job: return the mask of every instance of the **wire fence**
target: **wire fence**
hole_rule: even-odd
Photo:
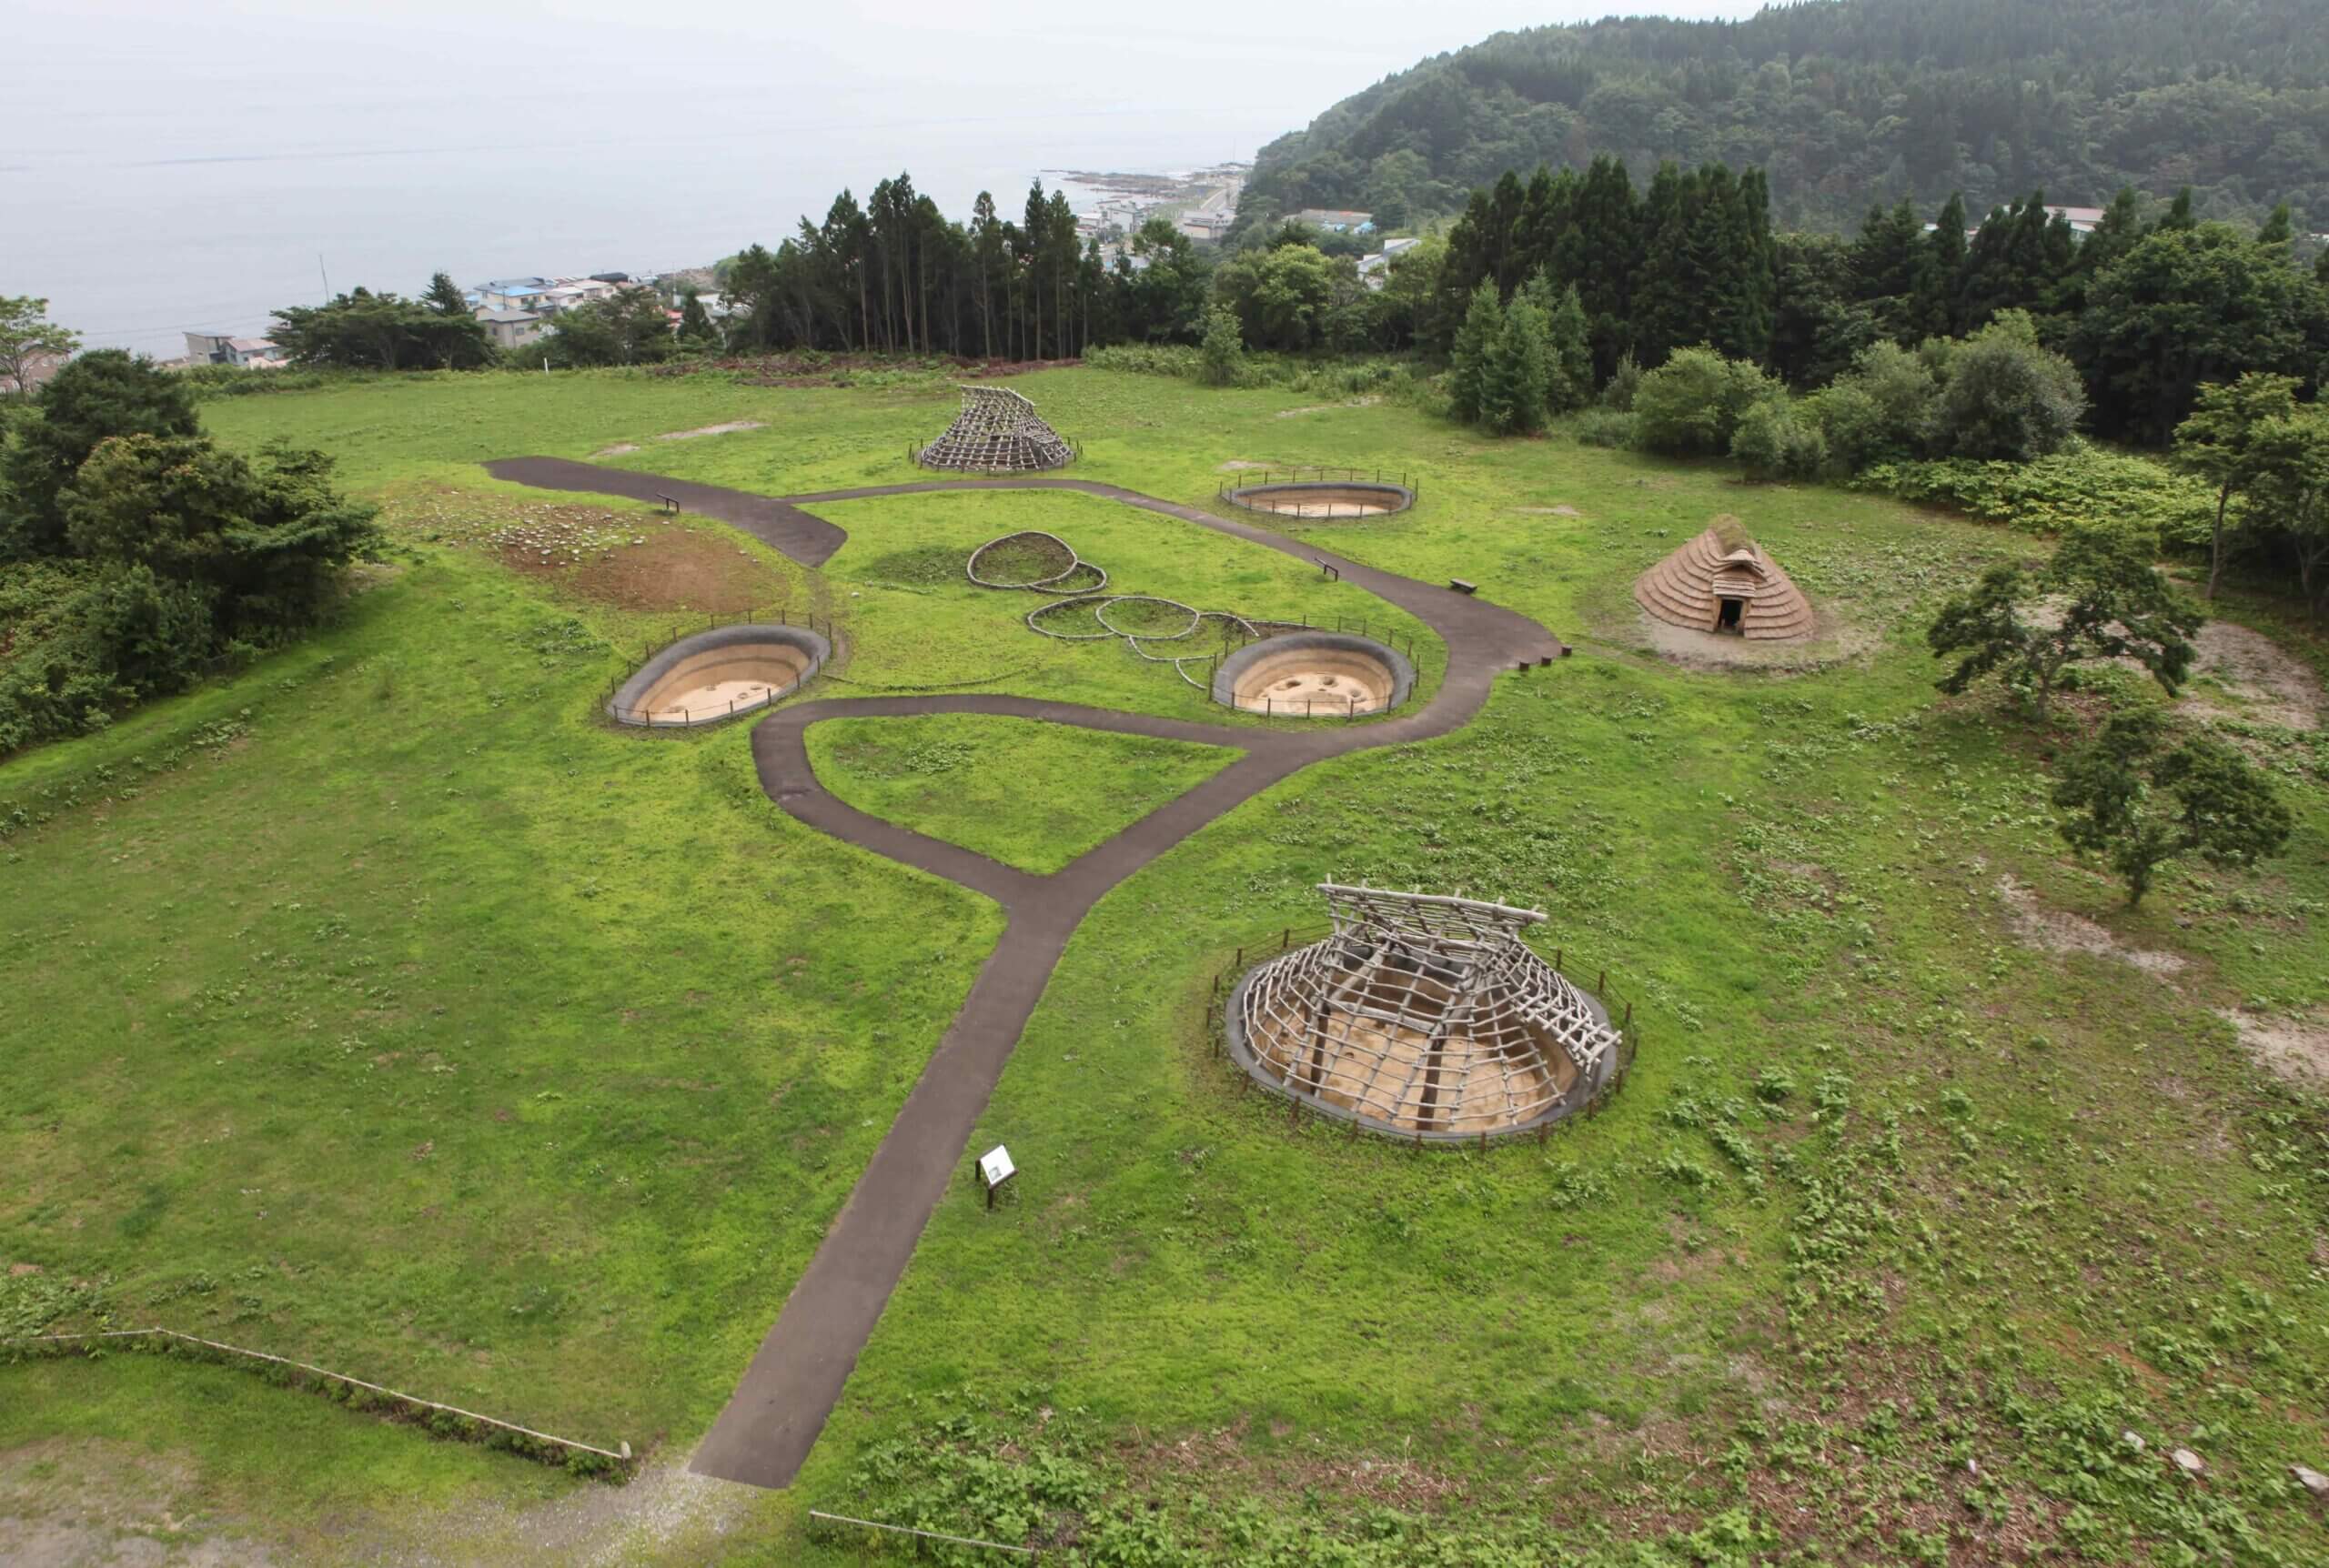
[[[1257,1088],[1287,1103],[1292,1122],[1298,1127],[1306,1108],[1319,1120],[1342,1121],[1354,1140],[1363,1130],[1383,1138],[1406,1141],[1415,1152],[1427,1148],[1487,1150],[1490,1145],[1530,1141],[1544,1147],[1555,1134],[1598,1115],[1629,1076],[1635,1061],[1639,1034],[1633,1000],[1613,983],[1606,968],[1598,969],[1589,994],[1601,1004],[1618,1038],[1614,1058],[1598,1081],[1581,1074],[1558,1106],[1527,1126],[1462,1135],[1409,1133],[1360,1121],[1317,1099],[1248,1070],[1231,1054],[1225,1013],[1237,983],[1252,965],[1335,934],[1332,921],[1288,926],[1237,946],[1212,977],[1205,1023],[1215,1052],[1239,1071],[1242,1095]],[[1566,950],[1557,947],[1551,966],[1573,985],[1586,989],[1566,965]]]
[[[771,612],[758,607],[730,615],[708,614],[701,621],[680,622],[667,637],[644,648],[630,674],[617,676],[603,691],[600,705],[616,722],[648,728],[694,728],[716,723],[771,707],[794,694],[820,673],[822,665],[813,666],[790,683],[768,688],[757,696],[733,698],[708,707],[652,709],[618,707],[616,700],[622,689],[658,654],[685,638],[726,626],[760,625],[802,628],[824,638],[830,647],[838,643],[833,620],[810,610],[797,622],[791,618],[789,605],[780,605]]]
[[[321,1390],[344,1390],[364,1402],[365,1407],[409,1417],[434,1435],[459,1441],[476,1441],[582,1473],[627,1475],[634,1461],[627,1441],[611,1449],[547,1432],[405,1392],[288,1358],[235,1346],[161,1327],[78,1333],[40,1334],[0,1341],[0,1346],[32,1346],[43,1353],[97,1355],[109,1343],[160,1340],[170,1352],[187,1345],[202,1359],[254,1363],[289,1381]]]

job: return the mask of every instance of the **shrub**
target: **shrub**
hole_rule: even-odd
[[[2085,410],[2085,395],[2079,375],[2067,359],[2043,347],[2026,312],[2005,312],[1980,332],[1955,346],[1948,357],[1946,378],[1934,416],[1934,449],[1965,458],[2025,460],[2054,453],[2069,441]]]
[[[2126,528],[2156,534],[2168,549],[2205,551],[2213,526],[2214,495],[2204,481],[2178,474],[2155,460],[2078,447],[2027,464],[1949,460],[1880,464],[1857,475],[1852,485],[1914,502],[1944,504],[2031,533],[2053,534],[2094,528]]]
[[[1820,425],[1832,460],[1843,472],[1856,472],[1876,462],[1912,459],[1923,452],[1931,439],[1941,387],[1932,360],[1887,341],[1870,346],[1856,357],[1851,370],[1810,399],[1810,408]]]
[[[1582,444],[1602,447],[1623,448],[1634,446],[1637,435],[1637,417],[1634,414],[1608,408],[1588,410],[1578,417],[1572,427],[1577,438]]]
[[[1639,444],[1647,450],[1675,456],[1716,456],[1728,451],[1739,423],[1749,408],[1770,393],[1773,386],[1759,368],[1744,361],[1728,360],[1711,348],[1701,347],[1677,351],[1665,365],[1643,376],[1633,400]]]
[[[1643,374],[1638,364],[1629,352],[1621,357],[1608,384],[1603,387],[1600,397],[1601,407],[1620,413],[1631,413]]]
[[[1739,460],[1750,477],[1760,479],[1801,478],[1815,477],[1827,462],[1828,447],[1819,426],[1801,414],[1793,401],[1782,392],[1756,403],[1741,417],[1730,445],[1731,455]]]

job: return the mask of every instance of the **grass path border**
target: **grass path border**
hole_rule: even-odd
[[[1006,928],[922,1074],[689,1466],[696,1473],[772,1489],[789,1486],[820,1435],[937,1204],[951,1185],[970,1135],[1074,932],[1105,892],[1225,813],[1309,765],[1358,751],[1438,738],[1468,723],[1487,701],[1497,675],[1562,657],[1568,648],[1537,621],[1472,595],[1364,566],[1266,528],[1098,481],[1037,477],[929,480],[773,498],[552,458],[526,457],[486,465],[496,478],[539,487],[661,499],[740,527],[803,565],[816,566],[837,550],[846,532],[801,509],[803,506],[936,491],[1062,489],[1088,494],[1202,527],[1321,567],[1425,622],[1447,648],[1447,673],[1431,699],[1415,713],[1365,725],[1297,730],[1202,724],[1047,700],[995,695],[828,699],[781,709],[753,728],[751,745],[761,787],[781,809],[808,827],[985,895],[1003,908]],[[1244,754],[1235,762],[1046,877],[1029,873],[846,806],[814,777],[804,732],[823,719],[942,714],[1000,716],[1233,749]]]

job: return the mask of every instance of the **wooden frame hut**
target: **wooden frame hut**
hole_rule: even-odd
[[[1268,960],[1242,980],[1226,1011],[1232,1055],[1259,1081],[1328,1114],[1396,1137],[1451,1141],[1512,1132],[1551,1121],[1581,1106],[1611,1074],[1620,1040],[1602,1005],[1566,980],[1519,940],[1520,930],[1547,919],[1542,912],[1460,898],[1323,884],[1335,930],[1322,940]]]
[[[1740,636],[1750,640],[1804,640],[1814,635],[1817,622],[1810,605],[1788,575],[1750,539],[1735,518],[1724,518],[1673,552],[1637,579],[1633,595],[1645,610],[1657,619],[1686,629]]]
[[[1061,467],[1074,460],[1074,449],[1038,416],[1032,402],[1020,394],[1005,387],[962,385],[962,406],[954,421],[942,436],[917,453],[917,461],[925,467],[961,472],[1029,472]]]

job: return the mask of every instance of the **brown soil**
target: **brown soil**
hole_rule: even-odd
[[[2107,929],[2082,915],[2044,908],[2034,891],[2008,876],[1999,878],[1998,891],[2006,904],[2015,934],[2025,945],[2057,953],[2081,952],[2115,959],[2153,974],[2171,974],[2187,968],[2187,960],[2173,953],[2132,949],[2124,945]]]
[[[1326,648],[1295,648],[1257,658],[1237,678],[1233,693],[1235,707],[1287,716],[1345,717],[1380,710],[1394,688],[1392,674],[1379,660],[1356,652]]]
[[[1817,624],[1812,638],[1802,642],[1751,641],[1744,638],[1675,627],[1636,608],[1636,630],[1641,643],[1664,659],[1689,668],[1713,670],[1757,670],[1780,674],[1820,668],[1858,656],[1877,645],[1876,634],[1847,623],[1825,608],[1816,609]]]
[[[1567,518],[1578,518],[1583,515],[1577,508],[1564,504],[1547,507],[1527,507],[1510,508],[1517,514],[1527,515],[1554,516]]]
[[[2242,1012],[2226,1011],[2222,1014],[2234,1028],[2242,1043],[2260,1065],[2286,1081],[2306,1087],[2329,1086],[2329,1019],[2263,1018]]]
[[[681,610],[729,616],[787,602],[788,586],[785,575],[717,532],[666,522],[640,521],[646,542],[575,558],[544,551],[530,543],[505,543],[498,552],[505,564],[525,574],[551,579],[564,591],[621,608],[655,611]]]

